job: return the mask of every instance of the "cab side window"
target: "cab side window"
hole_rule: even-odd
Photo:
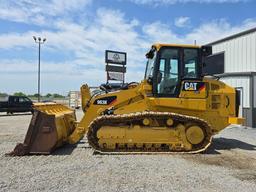
[[[178,49],[172,48],[170,49],[164,49],[160,54],[159,73],[158,71],[157,78],[157,90],[158,94],[166,94],[170,95],[175,93],[177,85],[178,85],[178,72],[179,58]]]
[[[196,49],[184,49],[184,77],[187,78],[197,78],[197,67],[195,66],[198,66],[198,50]]]

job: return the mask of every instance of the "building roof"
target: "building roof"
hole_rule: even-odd
[[[209,45],[213,45],[221,43],[232,39],[237,38],[241,36],[248,35],[246,34],[252,33],[256,31],[256,27],[236,34],[229,36],[219,40],[215,41],[211,43],[206,44]]]
[[[253,72],[231,72],[220,74],[215,75],[222,78],[223,77],[239,77],[246,76],[246,77],[250,76],[248,77],[252,76],[256,76],[256,72],[255,72],[251,71]]]

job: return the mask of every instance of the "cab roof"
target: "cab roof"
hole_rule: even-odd
[[[162,47],[177,47],[192,48],[200,48],[201,46],[196,45],[182,44],[166,44],[160,43],[156,43],[151,46],[154,47],[158,50]]]

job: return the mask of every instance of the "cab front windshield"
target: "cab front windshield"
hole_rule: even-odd
[[[156,54],[154,50],[151,50],[147,55],[148,60],[147,63],[146,71],[145,75],[145,79],[148,79],[153,77],[153,74],[154,66],[156,58]],[[150,54],[152,55],[149,55]]]

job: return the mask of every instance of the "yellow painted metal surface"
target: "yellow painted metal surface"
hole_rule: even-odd
[[[61,146],[63,143],[67,142],[68,138],[74,130],[76,126],[76,120],[75,111],[66,106],[60,104],[52,103],[35,103],[33,106],[33,108],[48,115],[54,115],[55,117],[55,125],[57,133],[57,146]]]
[[[200,90],[200,92],[187,91],[181,90],[179,98],[168,98],[148,96],[152,91],[152,86],[145,81],[143,81],[136,87],[131,89],[118,91],[116,92],[100,95],[92,99],[90,106],[87,110],[83,118],[73,133],[69,138],[69,143],[75,143],[83,136],[92,120],[98,116],[102,115],[102,112],[107,109],[113,107],[115,108],[115,114],[127,114],[135,112],[150,111],[172,112],[180,114],[198,117],[207,121],[212,128],[212,132],[215,134],[226,127],[231,124],[231,119],[236,119],[237,121],[232,121],[234,123],[241,123],[235,116],[235,89],[217,80],[204,78],[203,81],[206,85],[204,89]],[[93,103],[96,99],[114,95],[117,96],[117,101],[112,105],[103,106],[99,105],[93,105]]]
[[[240,119],[235,117],[235,90],[221,82],[216,80],[204,78],[203,81],[206,87],[198,92],[181,90],[180,93],[179,98],[160,98],[152,96],[152,86],[145,81],[143,81],[137,86],[126,90],[122,90],[99,95],[91,99],[89,103],[87,86],[84,86],[84,92],[86,100],[86,106],[84,103],[85,114],[80,122],[76,124],[72,123],[70,124],[75,125],[75,129],[67,139],[69,143],[73,144],[79,141],[87,131],[90,123],[99,116],[103,115],[105,110],[110,109],[114,109],[114,114],[127,114],[136,112],[151,111],[170,112],[197,117],[206,121],[211,127],[214,135],[232,123],[241,123]],[[160,143],[169,139],[169,144],[179,145],[177,138],[171,139],[176,133],[166,128],[160,129],[147,129],[143,127],[134,127],[133,129],[118,127],[107,128],[102,129],[99,133],[102,145],[106,140],[113,148],[114,142],[108,137],[118,137],[118,141],[122,143],[130,142],[131,141],[140,144],[153,140]],[[61,137],[66,139],[67,135],[65,132],[67,132],[68,123],[65,124],[61,119],[61,114],[66,112],[68,113],[71,111],[66,107],[48,104],[48,106],[44,105],[38,105],[37,108],[49,114],[55,114],[57,127],[64,127],[64,129],[59,129],[58,132]],[[203,137],[200,129],[194,128],[178,137],[184,138],[181,143],[188,139],[188,149],[191,144],[189,142],[193,144],[201,141]],[[116,100],[112,103],[108,105],[98,105],[94,104],[95,100],[116,95]],[[148,125],[150,120],[147,119],[143,122],[145,126]],[[168,119],[167,125],[171,126],[173,122]],[[122,142],[123,134],[127,135]]]
[[[192,126],[188,128],[187,128],[186,132],[186,136],[188,140],[191,144],[198,144],[202,142],[204,138],[204,134],[202,129],[198,126]]]
[[[113,106],[118,107],[117,114],[127,113],[128,111],[135,112],[139,110],[139,111],[143,111],[147,109],[147,107],[143,98],[143,94],[139,93],[141,90],[141,86],[137,86],[137,87],[126,90],[119,91],[101,95],[99,95],[95,97],[90,101],[90,105],[86,110],[85,114],[82,119],[77,125],[75,130],[74,131],[70,136],[68,140],[69,144],[73,144],[79,141],[84,135],[87,131],[89,125],[92,120],[98,116],[102,115],[103,112],[107,109],[113,107]],[[93,104],[96,99],[105,98],[103,97],[108,97],[111,96],[117,96],[116,102],[113,103],[109,105],[95,105]],[[137,97],[140,96],[142,97]]]
[[[245,120],[244,118],[233,117],[229,117],[228,121],[229,121],[230,124],[242,124],[246,121]]]
[[[169,118],[170,119],[167,119],[166,123],[168,126],[172,126],[174,123],[173,119]]]
[[[66,106],[60,104],[54,103],[34,103],[33,106],[33,108],[42,112],[49,114],[53,114],[57,115],[58,114],[62,114],[66,112],[68,113],[73,111],[73,110]]]
[[[158,50],[162,47],[177,47],[192,48],[199,48],[201,47],[196,45],[182,44],[167,44],[161,43],[157,43],[153,45]]]
[[[182,148],[187,148],[188,150],[192,148],[192,146],[189,142],[188,144],[185,133],[185,128],[183,125],[179,125],[174,129],[170,129],[166,127],[151,127],[135,125],[134,127],[112,127],[108,126],[101,128],[97,135],[98,136],[100,145],[104,148],[105,147],[112,149],[116,147],[116,143],[119,143],[121,145],[127,145],[131,144],[130,147],[133,147],[134,143],[136,143],[136,146],[139,147],[143,145],[147,148],[151,148],[153,146],[150,144],[154,143],[154,147],[159,148],[163,143],[169,146],[173,150],[178,150]],[[177,133],[178,132],[181,134],[177,135]]]
[[[85,113],[86,108],[88,107],[87,104],[89,101],[91,97],[89,86],[86,84],[84,85],[82,85],[80,89],[81,93],[81,95],[82,109]]]
[[[61,146],[65,142],[72,144],[77,143],[86,133],[91,123],[96,118],[109,113],[114,115],[131,114],[138,112],[150,111],[155,112],[169,112],[185,116],[198,118],[202,122],[206,122],[208,127],[210,127],[210,134],[215,134],[231,124],[235,123],[240,124],[244,119],[236,117],[236,94],[235,89],[217,80],[208,78],[204,78],[198,83],[203,83],[203,87],[196,91],[188,89],[180,89],[180,93],[178,97],[158,97],[153,95],[152,90],[152,85],[145,80],[136,86],[130,86],[125,90],[120,90],[108,93],[104,93],[91,97],[90,91],[88,85],[81,86],[82,108],[85,114],[80,122],[76,122],[74,111],[63,105],[52,103],[43,104],[41,103],[35,104],[34,108],[43,113],[55,117],[55,123],[57,134],[57,146]],[[205,136],[203,131],[198,126],[192,125],[188,122],[176,121],[176,123],[171,119],[165,119],[165,125],[161,125],[161,121],[152,122],[152,119],[144,119],[142,125],[136,124],[132,124],[130,126],[106,126],[101,128],[97,133],[99,139],[99,143],[103,148],[105,144],[109,148],[115,148],[116,143],[123,145],[127,144],[132,146],[145,144],[152,147],[152,143],[157,145],[166,144],[171,148],[179,149],[179,147],[187,150],[191,149],[193,144],[197,144],[201,142]],[[172,47],[199,48],[199,46],[193,45],[159,44],[152,45],[158,50],[163,46]],[[116,98],[108,104],[106,98]],[[188,80],[191,82],[199,82],[198,81]],[[185,82],[180,82],[182,87]]]

